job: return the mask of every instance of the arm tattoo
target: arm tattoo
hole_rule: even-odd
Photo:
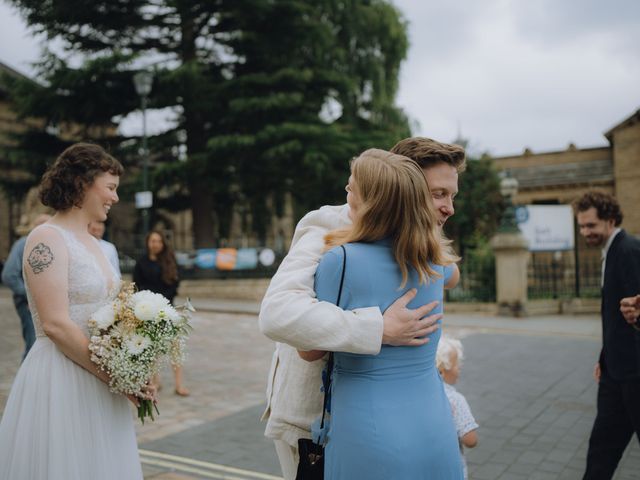
[[[31,251],[28,257],[28,262],[32,269],[34,274],[38,274],[44,271],[48,267],[50,266],[54,259],[54,256],[50,248],[46,245],[42,243],[38,243]]]

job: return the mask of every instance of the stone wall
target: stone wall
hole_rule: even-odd
[[[623,227],[633,234],[640,236],[640,121],[631,125],[615,130],[612,135],[614,163],[614,169],[616,181],[615,186],[615,195],[619,202],[624,215]]]
[[[572,144],[564,151],[533,153],[527,148],[522,155],[507,156],[494,159],[495,164],[499,171],[508,171],[517,178],[521,176],[527,179],[520,188],[514,200],[515,204],[549,203],[568,204],[589,189],[597,188],[615,195],[619,201],[625,216],[624,227],[633,234],[640,235],[640,188],[640,109],[604,134],[611,146],[579,149]]]
[[[10,204],[4,193],[0,189],[0,260],[4,260],[8,255],[12,242],[20,236],[15,230],[25,210],[24,203],[18,205],[14,204]],[[8,100],[0,90],[0,155],[3,155],[1,147],[6,146],[10,146],[12,143],[11,135],[22,132],[26,129],[28,125],[35,126],[41,126],[41,122],[33,121],[23,121],[18,119],[16,115],[11,109]],[[24,176],[24,172],[14,171],[2,171],[3,175],[10,177]]]
[[[501,170],[514,168],[533,167],[564,164],[569,163],[577,163],[594,161],[603,159],[603,158],[611,160],[612,156],[610,148],[607,146],[593,148],[579,149],[572,144],[570,144],[565,151],[561,151],[538,153],[533,153],[530,149],[526,149],[521,155],[505,156],[494,159],[495,165]]]

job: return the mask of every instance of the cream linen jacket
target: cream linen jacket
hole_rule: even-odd
[[[348,205],[336,206],[326,206],[307,214],[298,224],[289,251],[272,280],[263,300],[259,316],[259,323],[262,333],[277,342],[272,361],[267,387],[267,404],[263,417],[267,422],[265,435],[270,438],[282,440],[295,447],[299,438],[310,438],[310,425],[322,412],[321,373],[326,361],[306,362],[298,356],[297,349],[308,350],[316,349],[366,354],[375,354],[380,351],[383,331],[382,312],[376,307],[345,311],[330,303],[318,301],[315,297],[314,276],[324,248],[324,237],[329,231],[349,225]]]

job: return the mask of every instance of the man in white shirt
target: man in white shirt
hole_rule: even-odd
[[[97,239],[103,252],[119,277],[121,277],[121,273],[119,265],[119,257],[115,245],[103,239],[105,231],[105,222],[93,221],[88,226],[89,233]]]
[[[325,206],[309,213],[298,223],[289,251],[272,280],[262,303],[259,319],[261,331],[277,343],[273,358],[267,386],[267,406],[262,419],[267,419],[265,435],[274,440],[285,480],[295,479],[298,460],[298,438],[310,438],[310,423],[322,413],[321,376],[323,362],[305,362],[299,358],[296,349],[338,351],[365,354],[376,354],[383,344],[416,346],[428,342],[426,336],[438,328],[436,322],[442,315],[427,316],[435,306],[434,302],[411,311],[405,307],[415,295],[415,291],[408,291],[383,313],[376,307],[345,311],[327,302],[320,302],[315,298],[314,275],[323,251],[325,233],[350,224],[348,204],[340,206]],[[427,138],[414,137],[400,141],[391,151],[415,160],[423,169],[430,188],[440,227],[454,214],[453,200],[458,192],[458,174],[465,169],[465,153],[463,147],[441,143]]]

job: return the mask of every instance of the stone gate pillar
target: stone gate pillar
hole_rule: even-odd
[[[528,285],[527,268],[529,259],[528,242],[520,232],[501,232],[492,237],[491,244],[494,252],[496,265],[496,297],[499,314],[520,317],[527,315],[527,289]]]
[[[518,189],[518,183],[516,179],[509,176],[508,171],[501,181],[500,186],[501,193],[505,199],[505,208],[497,234],[491,239],[491,245],[494,251],[496,266],[496,297],[499,315],[510,315],[518,317],[527,315],[528,282],[527,267],[529,258],[528,243],[522,234],[517,224],[514,206],[512,200]]]

